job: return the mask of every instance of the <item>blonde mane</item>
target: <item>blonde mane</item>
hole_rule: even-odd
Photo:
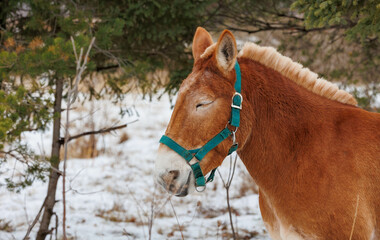
[[[292,61],[289,57],[284,56],[278,52],[272,47],[261,47],[254,43],[248,42],[247,41],[237,56],[251,59],[271,68],[303,87],[314,93],[327,98],[333,100],[346,104],[357,105],[357,101],[352,95],[345,91],[340,89],[334,84],[322,78],[318,78],[317,74],[304,67],[300,64]],[[215,43],[205,50],[205,51],[201,56],[201,58],[205,58],[211,55],[215,49]]]

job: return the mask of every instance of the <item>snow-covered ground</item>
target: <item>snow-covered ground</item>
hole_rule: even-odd
[[[88,130],[122,124],[134,120],[127,115],[121,120],[119,113],[121,109],[134,105],[140,116],[140,120],[115,133],[97,137],[96,148],[100,156],[90,159],[68,159],[68,170],[67,217],[68,233],[71,239],[150,239],[149,226],[152,221],[151,235],[153,239],[181,239],[182,232],[184,239],[231,239],[231,233],[227,208],[225,191],[218,173],[213,183],[208,184],[205,192],[191,195],[184,198],[171,197],[155,184],[153,176],[155,156],[159,138],[163,134],[171,114],[169,98],[163,97],[159,102],[156,98],[152,101],[144,100],[139,96],[130,95],[119,105],[106,100],[88,102],[83,106],[77,103],[71,118],[73,122],[70,131],[72,135]],[[23,238],[28,227],[39,210],[46,193],[47,183],[36,182],[32,185],[19,193],[8,192],[4,187],[0,187],[0,227],[9,222],[8,231],[0,231],[0,240]],[[231,202],[235,227],[241,239],[269,239],[261,219],[258,204],[258,198],[252,181],[243,164],[239,162],[231,189]],[[37,153],[49,155],[51,147],[51,129],[44,133],[26,134],[24,139]],[[4,175],[16,177],[19,165],[9,162],[1,169],[0,184],[4,179]],[[57,203],[55,208],[60,226],[62,219],[62,185],[60,181],[57,196]],[[88,145],[83,141],[70,143],[71,152],[83,152],[82,148]],[[223,177],[227,178],[230,162],[226,159],[220,170]],[[380,94],[373,105],[380,106]],[[31,235],[33,240],[38,227],[38,223]],[[59,237],[62,232],[61,226],[58,232]],[[54,217],[51,226],[55,225]]]
[[[70,119],[77,119],[70,129],[72,134],[90,129],[88,124],[91,112],[95,112],[91,119],[94,129],[125,123],[132,120],[127,116],[121,120],[119,115],[120,107],[135,106],[140,115],[140,120],[115,133],[97,137],[96,147],[100,153],[98,157],[91,159],[72,159],[68,160],[67,222],[67,230],[71,239],[149,239],[149,226],[153,215],[151,233],[152,239],[181,239],[183,234],[184,239],[231,239],[231,233],[226,202],[226,194],[218,173],[213,183],[209,184],[205,192],[191,195],[184,198],[171,197],[154,183],[154,163],[159,138],[163,134],[171,114],[170,104],[167,98],[152,101],[144,100],[139,96],[129,96],[121,104],[114,104],[110,101],[93,101],[82,106],[78,104]],[[40,208],[47,190],[47,183],[37,182],[19,193],[11,193],[3,187],[0,188],[0,224],[9,221],[9,232],[0,231],[0,239],[21,239]],[[253,183],[243,164],[239,162],[231,188],[231,203],[233,211],[233,219],[235,228],[242,239],[269,239],[262,223],[258,205],[258,195],[254,193]],[[51,130],[43,133],[26,134],[24,141],[28,142],[38,153],[50,155]],[[56,210],[60,226],[62,219],[62,185],[60,181],[58,188]],[[10,162],[0,171],[17,176],[17,164],[14,171],[14,163]],[[222,177],[227,178],[230,162],[226,160],[220,169]],[[72,152],[81,147],[79,143],[71,143]],[[33,240],[38,228],[38,223],[31,235]],[[59,227],[58,236],[63,232]],[[51,226],[55,225],[54,217]]]

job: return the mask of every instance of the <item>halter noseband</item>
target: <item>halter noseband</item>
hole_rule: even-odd
[[[205,156],[209,152],[226,139],[232,134],[233,143],[228,152],[227,156],[236,151],[238,147],[238,143],[236,142],[235,135],[240,123],[240,113],[242,106],[243,98],[241,94],[241,77],[240,66],[236,60],[235,69],[236,75],[235,88],[235,92],[232,98],[231,111],[231,116],[229,121],[224,129],[222,130],[202,147],[197,149],[189,150],[186,149],[181,146],[172,139],[165,135],[162,136],[159,142],[166,145],[185,159],[188,163],[192,169],[195,177],[196,183],[196,188],[199,192],[198,187],[203,187],[202,191],[204,190],[207,182],[212,182],[214,178],[215,172],[217,168],[213,169],[210,174],[206,181],[205,178],[200,167],[199,163]],[[228,124],[235,127],[235,131],[230,131],[228,128]],[[193,164],[190,163],[194,157],[198,160]]]

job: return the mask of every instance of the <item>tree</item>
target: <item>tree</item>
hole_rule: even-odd
[[[344,38],[343,47],[338,47],[336,52],[341,51],[345,52],[347,60],[344,65],[340,65],[331,72],[332,77],[338,78],[342,77],[347,79],[352,83],[359,83],[366,84],[365,96],[360,96],[357,91],[355,92],[360,105],[366,108],[370,109],[370,105],[373,101],[378,93],[380,57],[379,55],[380,47],[380,2],[375,0],[367,1],[349,0],[343,1],[332,0],[324,1],[309,1],[297,0],[292,5],[292,9],[295,9],[304,14],[304,22],[306,29],[317,28],[341,28],[340,36]]]
[[[267,1],[259,0],[251,1],[241,0],[235,1],[226,0],[218,2],[218,11],[213,19],[208,22],[208,28],[218,31],[222,28],[227,28],[238,33],[256,34],[260,40],[269,39],[266,44],[275,45],[280,51],[296,60],[301,62],[306,66],[320,74],[328,80],[340,82],[344,85],[353,84],[359,84],[365,87],[364,93],[356,90],[352,91],[358,100],[360,106],[370,110],[375,110],[371,106],[378,92],[380,57],[378,53],[380,49],[379,39],[380,29],[380,7],[378,1],[340,1],[336,0],[320,1],[308,1],[304,0],[290,1],[286,0],[278,1]]]
[[[59,155],[62,144],[61,125],[62,102],[66,97],[66,89],[71,85],[76,73],[75,58],[69,37],[74,36],[77,49],[88,46],[91,38],[95,36],[97,40],[92,51],[85,75],[89,76],[94,73],[102,73],[106,78],[105,87],[98,93],[89,85],[89,97],[101,97],[105,94],[113,94],[116,99],[121,99],[124,93],[123,86],[128,85],[133,77],[138,79],[137,86],[145,94],[156,90],[147,74],[160,69],[170,70],[172,82],[167,89],[168,93],[176,90],[179,80],[191,70],[190,53],[185,51],[192,39],[192,35],[196,27],[207,19],[202,8],[208,5],[209,1],[190,1],[181,0],[161,2],[149,1],[94,1],[57,1],[8,0],[0,2],[0,29],[1,33],[0,44],[0,110],[1,114],[0,133],[0,153],[3,162],[12,157],[30,164],[25,174],[25,180],[19,183],[9,182],[9,187],[23,187],[32,183],[34,178],[44,179],[45,174],[44,170],[48,169],[49,180],[47,194],[43,207],[42,219],[36,239],[43,239],[55,229],[48,229],[54,212],[56,189],[61,172],[59,168]],[[38,160],[38,156],[32,155],[26,146],[21,145],[18,140],[23,132],[28,131],[45,130],[49,122],[53,122],[52,153],[44,169]],[[115,75],[114,73],[121,70],[122,74]]]

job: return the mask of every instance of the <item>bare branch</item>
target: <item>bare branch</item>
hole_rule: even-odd
[[[112,69],[115,69],[121,67],[118,65],[109,65],[107,66],[98,66],[96,67],[96,71],[99,72]]]
[[[250,34],[261,32],[270,31],[276,31],[280,30],[283,31],[287,31],[285,30],[291,31],[294,33],[299,33],[320,32],[335,29],[344,29],[349,27],[350,26],[345,26],[339,25],[329,26],[318,28],[312,28],[308,29],[303,26],[296,25],[280,24],[273,25],[269,23],[265,23],[265,25],[263,26],[256,26],[258,27],[252,29],[243,27],[239,27],[231,26],[227,24],[223,24],[224,26],[233,31],[244,32]]]
[[[27,159],[28,156],[25,155],[18,152],[17,149],[10,149],[12,150],[4,151],[0,151],[0,156],[2,157],[6,157],[6,155],[9,155],[11,157],[15,159],[15,160],[27,165],[30,163],[35,163],[36,161],[32,159]],[[60,175],[62,175],[62,171],[50,165],[49,168],[53,171],[57,172]],[[49,162],[45,160],[42,162],[51,163]],[[20,154],[21,155],[17,155],[14,153],[13,152]]]
[[[182,227],[180,223],[179,222],[176,212],[172,203],[171,199],[169,199],[169,201],[171,205],[173,212],[176,218],[177,223],[179,228],[179,232],[180,230],[182,240],[184,239],[183,233],[182,231]]]
[[[136,120],[129,123],[112,127],[108,128],[104,128],[99,130],[94,131],[90,131],[84,132],[80,134],[68,137],[68,139],[67,141],[69,142],[75,139],[89,135],[102,134],[107,133],[120,129],[127,127],[128,125],[137,121],[138,120]],[[60,142],[64,143],[65,139],[66,138],[62,138],[61,137]]]
[[[76,51],[74,39],[71,37],[74,52],[76,59],[76,64],[77,66],[76,71],[76,75],[74,79],[74,87],[71,87],[68,92],[68,96],[66,116],[66,125],[64,143],[64,150],[63,173],[62,178],[63,184],[63,188],[62,192],[63,200],[63,239],[65,240],[67,239],[66,232],[66,168],[67,156],[68,146],[69,134],[70,116],[69,118],[71,104],[74,103],[77,97],[79,83],[82,77],[82,75],[86,67],[88,56],[94,43],[95,39],[96,38],[92,38],[92,39],[82,62],[83,48],[80,49],[79,59]]]
[[[47,197],[45,197],[45,199],[38,213],[32,223],[29,227],[26,234],[23,239],[26,240],[30,239],[29,238],[30,233],[35,225],[38,221],[39,219],[45,204]]]
[[[118,66],[122,69],[123,69],[123,66],[132,65],[133,65],[133,63],[127,59],[123,59],[114,55],[111,51],[107,50],[105,50],[101,48],[95,44],[94,47],[94,49],[98,50],[99,52],[108,57],[114,60]]]
[[[73,49],[74,54],[76,59],[76,62],[78,62],[78,58],[77,54],[74,40],[72,36],[70,38],[72,43]]]

